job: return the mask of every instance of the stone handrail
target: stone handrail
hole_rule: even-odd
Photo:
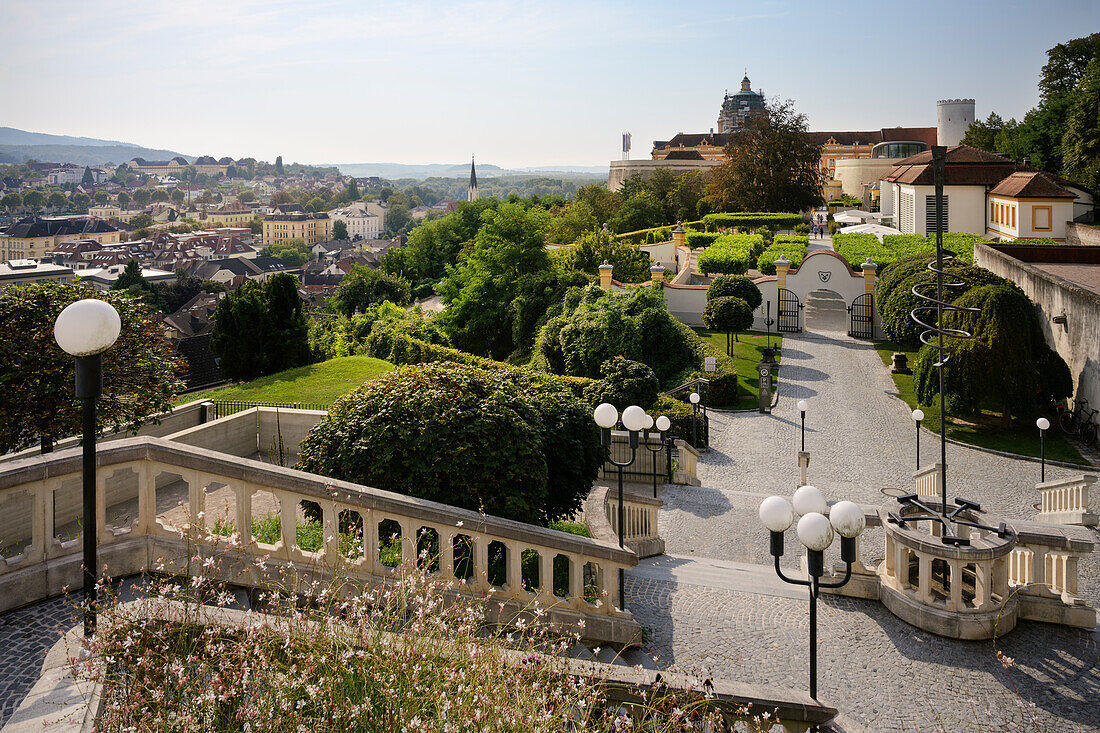
[[[1100,522],[1100,515],[1095,506],[1090,504],[1090,487],[1098,481],[1096,475],[1081,475],[1076,477],[1036,484],[1036,488],[1040,495],[1040,510],[1037,518],[1039,522],[1058,524],[1069,524],[1095,526]]]
[[[921,469],[912,474],[915,480],[916,492],[920,497],[941,498],[941,475],[942,463],[936,463],[932,465]]]
[[[675,444],[677,449],[678,467],[674,474],[674,483],[698,486],[700,482],[697,475],[697,465],[700,452],[690,444],[681,439],[676,439]]]
[[[647,496],[629,493],[624,495],[624,544],[640,558],[663,554],[665,550],[664,540],[659,537],[657,526],[657,512],[664,502]],[[616,491],[607,486],[597,485],[586,499],[584,508],[586,523],[593,537],[611,543],[618,544],[618,499]]]
[[[576,627],[583,619],[586,640],[623,645],[634,641],[640,628],[618,599],[618,571],[636,565],[636,555],[602,539],[591,539],[460,509],[455,507],[315,475],[158,438],[142,437],[112,441],[98,450],[97,500],[99,559],[113,577],[150,571],[156,558],[165,557],[171,570],[187,560],[191,542],[210,548],[226,547],[230,532],[238,536],[245,569],[229,580],[244,585],[263,585],[255,563],[269,561],[277,572],[336,573],[364,583],[378,582],[394,573],[378,548],[390,536],[400,536],[400,564],[410,567],[418,562],[418,545],[434,538],[439,550],[438,571],[448,578],[464,575],[466,591],[523,608],[535,602],[550,610],[551,617]],[[81,582],[79,529],[73,526],[79,513],[81,450],[71,449],[0,464],[0,517],[16,519],[0,525],[0,612],[54,595]],[[345,538],[326,528],[321,549],[313,553],[299,547],[297,530],[305,520],[299,508],[303,501],[317,504],[326,527],[354,526]],[[279,529],[275,544],[266,544],[253,537],[253,519],[273,522],[277,516]],[[565,596],[555,595],[555,576],[567,575]],[[524,577],[524,559],[536,571]],[[490,566],[490,557],[496,558],[496,572]]]

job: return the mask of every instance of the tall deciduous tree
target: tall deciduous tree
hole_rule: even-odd
[[[1100,190],[1100,54],[1090,62],[1086,71],[1077,85],[1074,103],[1070,109],[1062,142],[1064,172],[1066,176],[1094,191]]]
[[[332,236],[333,240],[345,240],[349,238],[346,222],[342,219],[338,219],[333,223]]]
[[[169,409],[177,392],[183,388],[182,365],[162,336],[161,325],[145,305],[125,292],[98,292],[88,286],[74,283],[43,283],[10,287],[0,293],[0,322],[5,323],[6,333],[0,341],[0,454],[39,443],[48,449],[55,440],[81,432],[81,412],[74,389],[74,360],[54,342],[53,323],[67,304],[86,298],[97,298],[111,303],[119,313],[123,327],[117,342],[103,356],[104,395],[97,403],[99,428],[127,427],[133,429],[147,421],[149,415]]]
[[[726,149],[727,160],[712,171],[708,198],[714,210],[735,211],[800,212],[823,203],[820,167],[820,147],[808,136],[806,116],[794,110],[792,101],[780,103],[769,103],[763,112],[751,116],[744,130],[733,136]]]
[[[38,212],[46,205],[47,199],[45,195],[41,192],[36,190],[29,190],[23,197],[23,205],[34,212]]]
[[[149,190],[144,188],[140,188],[135,190],[132,197],[134,202],[140,207],[144,207],[149,203],[151,194]]]
[[[221,367],[226,376],[234,379],[245,380],[309,363],[308,329],[297,287],[297,280],[290,274],[279,272],[262,285],[250,280],[220,301],[214,313],[215,323],[211,340],[211,349],[222,358]]]
[[[385,272],[356,264],[339,285],[334,296],[334,303],[338,312],[349,317],[358,312],[365,312],[369,305],[388,301],[404,307],[410,300],[410,286],[405,280]]]
[[[11,192],[4,195],[0,200],[0,205],[12,213],[23,205],[23,198],[18,192]]]
[[[53,191],[48,198],[48,204],[50,208],[55,210],[67,207],[69,201],[65,194],[58,191]]]
[[[723,296],[708,300],[702,315],[703,323],[710,329],[726,333],[726,354],[732,356],[731,334],[736,338],[736,334],[751,327],[753,318],[752,310],[747,302],[740,298],[731,296]]]

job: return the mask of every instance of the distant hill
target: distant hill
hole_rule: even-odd
[[[109,162],[119,164],[140,156],[152,160],[166,160],[181,154],[175,151],[150,149],[130,143],[118,141],[31,132],[8,127],[0,127],[0,163],[23,163],[30,159],[46,162],[66,162],[84,165],[100,165]],[[195,156],[183,156],[192,161]]]
[[[369,177],[374,176],[390,179],[416,179],[421,180],[432,177],[447,178],[468,178],[470,167],[469,162],[457,164],[428,164],[420,165],[388,163],[325,164],[336,165],[343,174],[358,177]],[[506,169],[490,164],[477,163],[476,171],[479,178],[489,178],[508,175],[545,175],[550,173],[572,177],[582,177],[605,178],[607,174],[607,166],[553,166],[529,167],[520,169]]]

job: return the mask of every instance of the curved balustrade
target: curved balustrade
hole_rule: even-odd
[[[1069,524],[1095,526],[1100,523],[1100,511],[1095,504],[1095,499],[1090,497],[1091,488],[1098,478],[1094,475],[1083,475],[1072,478],[1041,483],[1036,486],[1040,496],[1040,510],[1037,518],[1039,522],[1058,524]]]
[[[268,561],[275,570],[342,576],[367,583],[389,577],[395,566],[427,565],[432,571],[463,582],[467,592],[505,601],[516,611],[536,603],[575,628],[583,618],[585,638],[602,643],[628,644],[636,639],[639,628],[618,597],[618,570],[636,565],[637,555],[603,539],[590,539],[220,453],[159,438],[141,437],[114,441],[99,448],[97,499],[100,560],[115,577],[147,571],[163,556],[171,569],[188,561],[190,540],[211,548],[228,546],[230,534],[239,537],[241,559],[232,582],[262,584],[256,561]],[[78,448],[0,464],[0,611],[54,595],[80,583],[80,454]],[[307,521],[302,504],[312,502],[323,518],[323,530]],[[655,509],[648,525],[655,531]]]

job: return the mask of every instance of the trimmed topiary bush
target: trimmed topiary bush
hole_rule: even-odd
[[[707,302],[702,315],[702,319],[707,328],[726,333],[727,339],[726,354],[732,356],[731,335],[750,328],[753,320],[751,307],[742,298],[726,296],[712,299]]]
[[[341,398],[302,441],[298,469],[525,522],[541,524],[573,513],[586,495],[605,455],[587,405],[576,399],[568,389],[523,372],[494,371],[450,362],[406,367],[388,373]]]
[[[734,297],[739,298],[746,302],[753,311],[760,307],[762,300],[762,295],[758,286],[750,278],[738,275],[722,275],[715,278],[707,290],[706,298],[708,302],[716,298],[725,297]]]
[[[685,235],[685,242],[691,249],[710,246],[720,236],[718,233],[700,232],[687,232]]]
[[[774,238],[772,243],[758,257],[756,267],[764,275],[776,275],[775,261],[782,256],[791,262],[793,267],[798,267],[805,257],[808,244],[808,237],[797,235],[779,235]]]
[[[764,238],[758,234],[726,234],[720,236],[708,248],[698,255],[697,262],[699,269],[704,275],[714,273],[743,275],[756,262],[756,258],[764,250]]]

